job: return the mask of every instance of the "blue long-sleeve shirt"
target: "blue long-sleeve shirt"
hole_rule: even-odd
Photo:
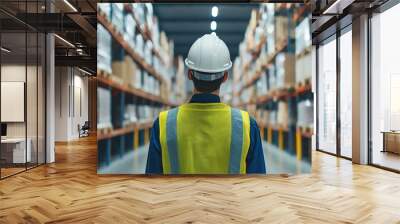
[[[250,144],[246,160],[246,173],[261,173],[265,174],[266,170],[260,133],[258,126],[254,118],[250,117]],[[159,119],[157,118],[154,122],[151,132],[150,142],[147,162],[146,173],[151,174],[163,174],[162,157],[161,152],[162,154],[161,146],[159,138]],[[189,103],[216,103],[220,102],[219,96],[211,94],[194,94]]]

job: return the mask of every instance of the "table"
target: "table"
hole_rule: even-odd
[[[381,152],[390,152],[398,154],[400,154],[400,131],[384,131],[380,132],[383,134],[383,151]]]
[[[32,142],[30,138],[24,139],[26,138],[4,138],[6,139],[1,139],[1,159],[5,160],[5,163],[9,163],[18,164],[22,163],[31,162],[31,156],[32,158],[31,149]],[[26,142],[28,143],[25,152],[25,146]]]

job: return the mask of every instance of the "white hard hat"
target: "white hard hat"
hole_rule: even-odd
[[[194,42],[189,51],[188,56],[185,60],[185,64],[192,70],[204,73],[218,73],[226,71],[232,67],[232,63],[230,59],[230,54],[228,48],[224,42],[217,36],[213,34],[206,34],[201,37]]]

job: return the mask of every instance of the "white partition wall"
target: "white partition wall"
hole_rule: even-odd
[[[0,26],[0,96],[0,117],[2,133],[0,148],[0,178],[2,179],[35,167],[45,163],[46,161],[46,95],[46,71],[45,67],[46,61],[46,39],[45,34],[33,27],[27,26],[21,22],[16,22],[12,14],[8,14],[0,10],[0,18],[7,20],[14,21],[12,29],[6,26]],[[17,6],[21,8],[20,17],[25,12],[36,13],[42,10],[44,1],[39,0],[34,2],[19,1]]]
[[[55,140],[60,142],[73,140],[79,138],[78,125],[82,126],[88,119],[88,77],[78,69],[73,67],[56,67],[55,72],[56,73],[55,82]]]

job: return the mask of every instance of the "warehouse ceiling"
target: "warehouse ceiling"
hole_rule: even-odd
[[[174,41],[176,55],[181,55],[185,58],[191,45],[195,40],[203,35],[211,32],[210,25],[211,21],[215,20],[217,24],[216,34],[223,40],[226,42],[230,51],[232,61],[238,54],[239,43],[244,39],[245,32],[250,19],[252,9],[258,8],[259,4],[254,3],[234,4],[212,4],[197,4],[154,4],[154,12],[158,19],[160,30],[165,31],[169,39]],[[213,6],[218,6],[218,17],[212,17],[211,12]]]

